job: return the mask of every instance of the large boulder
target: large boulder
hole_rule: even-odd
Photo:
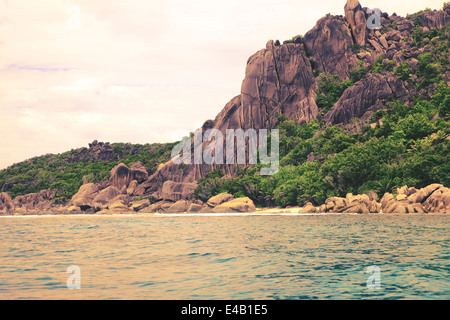
[[[344,213],[363,214],[369,214],[370,212],[366,205],[359,203],[353,203],[352,205],[346,208],[343,212]]]
[[[436,190],[424,201],[423,205],[428,212],[439,213],[450,213],[450,189],[442,186]]]
[[[146,212],[151,213],[165,213],[174,203],[175,202],[167,201],[160,201],[156,203],[151,205],[147,208],[146,207]]]
[[[191,183],[187,183],[170,181],[166,181],[163,185],[160,196],[163,200],[175,202],[181,200],[187,200],[192,199],[194,192],[197,187],[197,182]]]
[[[166,213],[183,213],[187,212],[189,208],[191,203],[188,201],[184,200],[180,200],[175,203],[166,210]]]
[[[126,191],[127,194],[129,195],[133,195],[137,188],[139,184],[137,180],[133,180],[129,185]]]
[[[234,196],[230,194],[226,193],[222,193],[220,194],[212,197],[207,201],[207,205],[210,207],[215,207],[223,203],[230,201],[234,199]]]
[[[253,202],[250,198],[246,197],[244,198],[239,198],[223,203],[215,208],[211,208],[210,211],[213,213],[246,213],[255,212],[256,208]]]
[[[307,214],[318,213],[317,209],[309,202],[297,213],[302,214]]]
[[[366,45],[367,23],[366,16],[358,0],[348,0],[344,8],[345,12],[345,18],[350,26],[352,33],[353,38],[355,43],[361,46]]]
[[[419,190],[410,196],[408,199],[410,203],[423,203],[437,190],[444,187],[443,185],[439,184],[433,184]]]
[[[315,63],[315,67],[323,73],[340,75],[342,79],[349,77],[350,71],[356,68],[358,60],[356,54],[353,53],[352,48],[354,44],[351,31],[345,19],[342,17],[328,15],[322,18],[316,23],[315,27],[306,33],[304,39],[304,45],[306,49]],[[315,105],[311,103],[310,109],[315,112]]]
[[[69,204],[69,206],[74,206],[78,207],[83,211],[85,211],[93,207],[93,201],[98,194],[99,192],[98,188],[95,184],[91,183],[84,185],[80,187],[79,191],[73,196]]]
[[[136,162],[138,163],[133,164],[130,168],[122,163],[114,167],[111,171],[110,183],[118,189],[120,190],[125,186],[125,191],[133,180],[135,180],[139,183],[141,183],[145,181],[149,178],[147,170],[143,166],[141,162]]]
[[[412,187],[413,188],[408,188],[408,186],[404,186],[402,187],[397,189],[397,195],[406,195],[407,197],[412,195],[413,194],[417,193],[419,191],[416,188]]]
[[[202,205],[195,203],[191,203],[187,211],[189,213],[196,213],[200,212],[203,208],[203,205]]]
[[[134,212],[129,207],[125,201],[118,199],[112,202],[113,203],[108,204],[108,208],[107,208],[110,213],[117,214],[128,214]]]
[[[8,214],[13,212],[15,207],[13,202],[9,194],[5,193],[0,193],[0,214]]]
[[[326,207],[326,211],[329,212],[339,213],[344,211],[348,204],[345,198],[333,197],[332,198],[328,198],[325,202]]]
[[[145,200],[136,201],[132,203],[130,208],[136,212],[142,211],[143,210],[151,205],[150,201],[147,199],[143,199]]]
[[[120,190],[113,186],[109,186],[109,187],[101,191],[100,192],[93,200],[92,205],[97,209],[101,208],[106,205],[113,200],[118,196],[122,194],[121,193]]]

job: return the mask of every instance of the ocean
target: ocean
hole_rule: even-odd
[[[441,215],[209,215],[151,215],[91,216],[46,216],[0,217],[0,299],[64,299],[225,300],[242,300],[381,299],[450,299],[450,271],[449,216]]]

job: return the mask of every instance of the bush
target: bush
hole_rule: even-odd
[[[405,81],[410,79],[410,76],[413,72],[408,62],[404,61],[403,63],[396,68],[394,72],[400,79]]]
[[[361,80],[368,72],[369,71],[368,68],[365,67],[363,61],[359,60],[356,68],[350,71],[350,77],[352,81],[356,83],[357,82]]]
[[[320,87],[316,101],[316,103],[323,113],[328,112],[340,98],[345,90],[354,85],[353,81],[349,80],[345,80],[341,81],[338,75],[321,75],[319,78],[319,87]]]

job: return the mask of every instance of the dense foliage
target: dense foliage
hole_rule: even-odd
[[[200,180],[196,193],[197,199],[206,200],[211,196],[223,192],[228,192],[238,196],[248,196],[259,205],[276,205],[280,206],[301,205],[308,201],[318,204],[323,203],[326,198],[333,196],[344,196],[348,193],[366,193],[373,191],[380,196],[387,192],[393,192],[397,187],[406,185],[418,188],[434,183],[450,184],[450,164],[449,160],[450,148],[450,125],[448,115],[442,114],[439,110],[447,110],[450,97],[450,88],[442,81],[431,101],[418,99],[409,106],[397,101],[390,104],[386,109],[377,112],[372,116],[377,126],[365,128],[364,132],[352,133],[336,126],[326,128],[315,120],[303,125],[299,125],[289,120],[283,120],[280,124],[280,171],[273,176],[259,176],[260,165],[246,169],[242,168],[235,179],[225,179],[220,172],[215,171]],[[447,105],[443,109],[442,96]]]
[[[108,180],[110,176],[110,172],[113,167],[119,163],[123,163],[129,166],[138,161],[142,162],[144,166],[154,170],[157,165],[166,161],[170,158],[170,154],[174,144],[147,144],[143,145],[126,143],[111,144],[114,148],[114,154],[109,161],[103,161],[99,160],[97,155],[91,149],[83,148],[69,151],[58,155],[52,154],[36,157],[20,163],[15,164],[5,169],[0,171],[0,186],[9,185],[6,191],[13,197],[30,193],[38,192],[44,189],[49,189],[61,191],[58,195],[58,202],[65,202],[73,196],[84,182],[98,182]]]

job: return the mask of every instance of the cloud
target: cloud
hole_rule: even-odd
[[[0,155],[0,169],[27,158],[51,152],[56,153],[84,146],[96,138],[100,141],[146,143],[172,141],[183,132],[190,132],[203,121],[214,117],[230,99],[239,93],[248,57],[265,46],[269,39],[287,40],[298,34],[304,34],[314,26],[316,21],[327,13],[342,14],[345,1],[251,0],[212,0],[118,1],[65,0],[9,1],[1,0],[0,5]],[[423,1],[374,1],[368,5],[404,15],[424,8]],[[433,8],[441,8],[442,0],[426,3]]]

